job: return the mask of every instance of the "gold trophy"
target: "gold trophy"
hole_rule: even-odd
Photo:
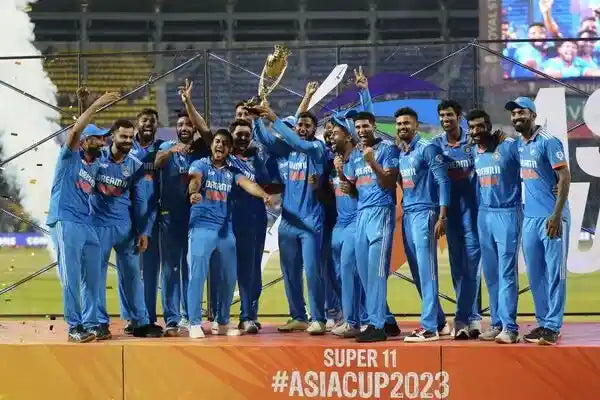
[[[289,49],[281,45],[275,45],[273,53],[268,56],[262,71],[259,83],[258,92],[258,97],[261,102],[266,100],[267,96],[271,94],[280,82],[287,68],[288,64],[287,59],[291,52]],[[246,107],[250,109],[257,104],[256,98],[253,98],[245,102]]]

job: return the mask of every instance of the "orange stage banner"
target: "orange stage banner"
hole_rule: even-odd
[[[167,398],[228,400],[243,399],[259,400],[268,399],[333,398],[358,399],[394,398],[417,399],[423,398],[438,399],[447,398],[451,390],[448,375],[440,370],[440,348],[436,346],[399,346],[392,343],[362,346],[343,341],[346,347],[317,345],[287,346],[283,347],[235,345],[237,341],[233,338],[230,345],[215,347],[204,345],[127,345],[124,352],[125,399]]]
[[[38,400],[42,399],[79,400],[103,399],[108,400],[123,400],[122,347],[118,345],[44,344],[10,345],[0,345],[0,400]]]
[[[543,347],[534,345],[498,346],[490,347],[480,343],[473,346],[444,346],[442,356],[443,369],[448,373],[451,379],[451,399],[478,399],[495,400],[518,399],[569,400],[600,399],[600,347],[577,347],[573,346]]]

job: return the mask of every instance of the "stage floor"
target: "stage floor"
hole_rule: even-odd
[[[571,323],[564,326],[559,344],[555,346],[541,346],[533,344],[501,345],[474,340],[464,341],[444,340],[419,344],[405,344],[401,338],[415,327],[416,323],[401,323],[403,335],[383,342],[363,344],[329,335],[312,337],[305,333],[280,334],[274,324],[265,324],[260,334],[237,337],[213,336],[194,340],[187,337],[169,338],[135,338],[123,335],[123,323],[115,321],[111,328],[113,340],[80,344],[67,343],[66,325],[61,321],[42,320],[32,321],[5,320],[0,323],[0,399],[161,399],[250,400],[312,398],[375,398],[486,400],[539,399],[600,399],[600,323]],[[521,333],[528,332],[534,324],[526,323],[521,326]]]
[[[346,346],[352,344],[359,346],[363,345],[351,339],[341,339],[329,333],[322,336],[311,336],[303,332],[289,333],[278,333],[277,324],[265,323],[259,334],[234,337],[207,335],[205,339],[190,339],[189,337],[137,338],[123,334],[124,322],[116,319],[111,325],[112,340],[89,343],[106,345],[149,344],[163,343],[208,346],[307,346]],[[0,322],[0,344],[50,344],[67,343],[67,327],[63,320],[5,320]],[[561,331],[561,338],[556,346],[600,346],[600,323],[566,323]],[[389,338],[384,342],[368,344],[370,347],[379,345],[384,346],[425,346],[506,346],[477,340],[455,341],[446,336],[435,342],[405,344],[402,339],[418,326],[415,322],[399,323],[402,330],[400,337]],[[536,324],[532,322],[520,325],[520,333],[524,334],[534,328]],[[203,323],[208,330],[209,324]],[[532,344],[522,344],[528,347]]]

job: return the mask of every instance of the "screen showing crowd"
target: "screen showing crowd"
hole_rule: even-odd
[[[600,41],[596,40],[600,31],[600,0],[503,0],[502,39],[506,40],[503,51],[504,55],[555,78],[566,79],[582,79],[600,76]],[[504,78],[509,79],[543,79],[542,76],[507,60],[503,60]],[[530,42],[509,42],[516,39],[530,39]]]

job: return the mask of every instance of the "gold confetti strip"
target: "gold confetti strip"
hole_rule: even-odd
[[[21,65],[22,63],[22,62],[18,60],[14,62],[16,65]]]
[[[37,180],[35,179],[30,179],[29,183],[32,184],[36,184],[37,182]]]
[[[39,167],[43,166],[43,164],[39,163],[37,164],[35,164]]]

